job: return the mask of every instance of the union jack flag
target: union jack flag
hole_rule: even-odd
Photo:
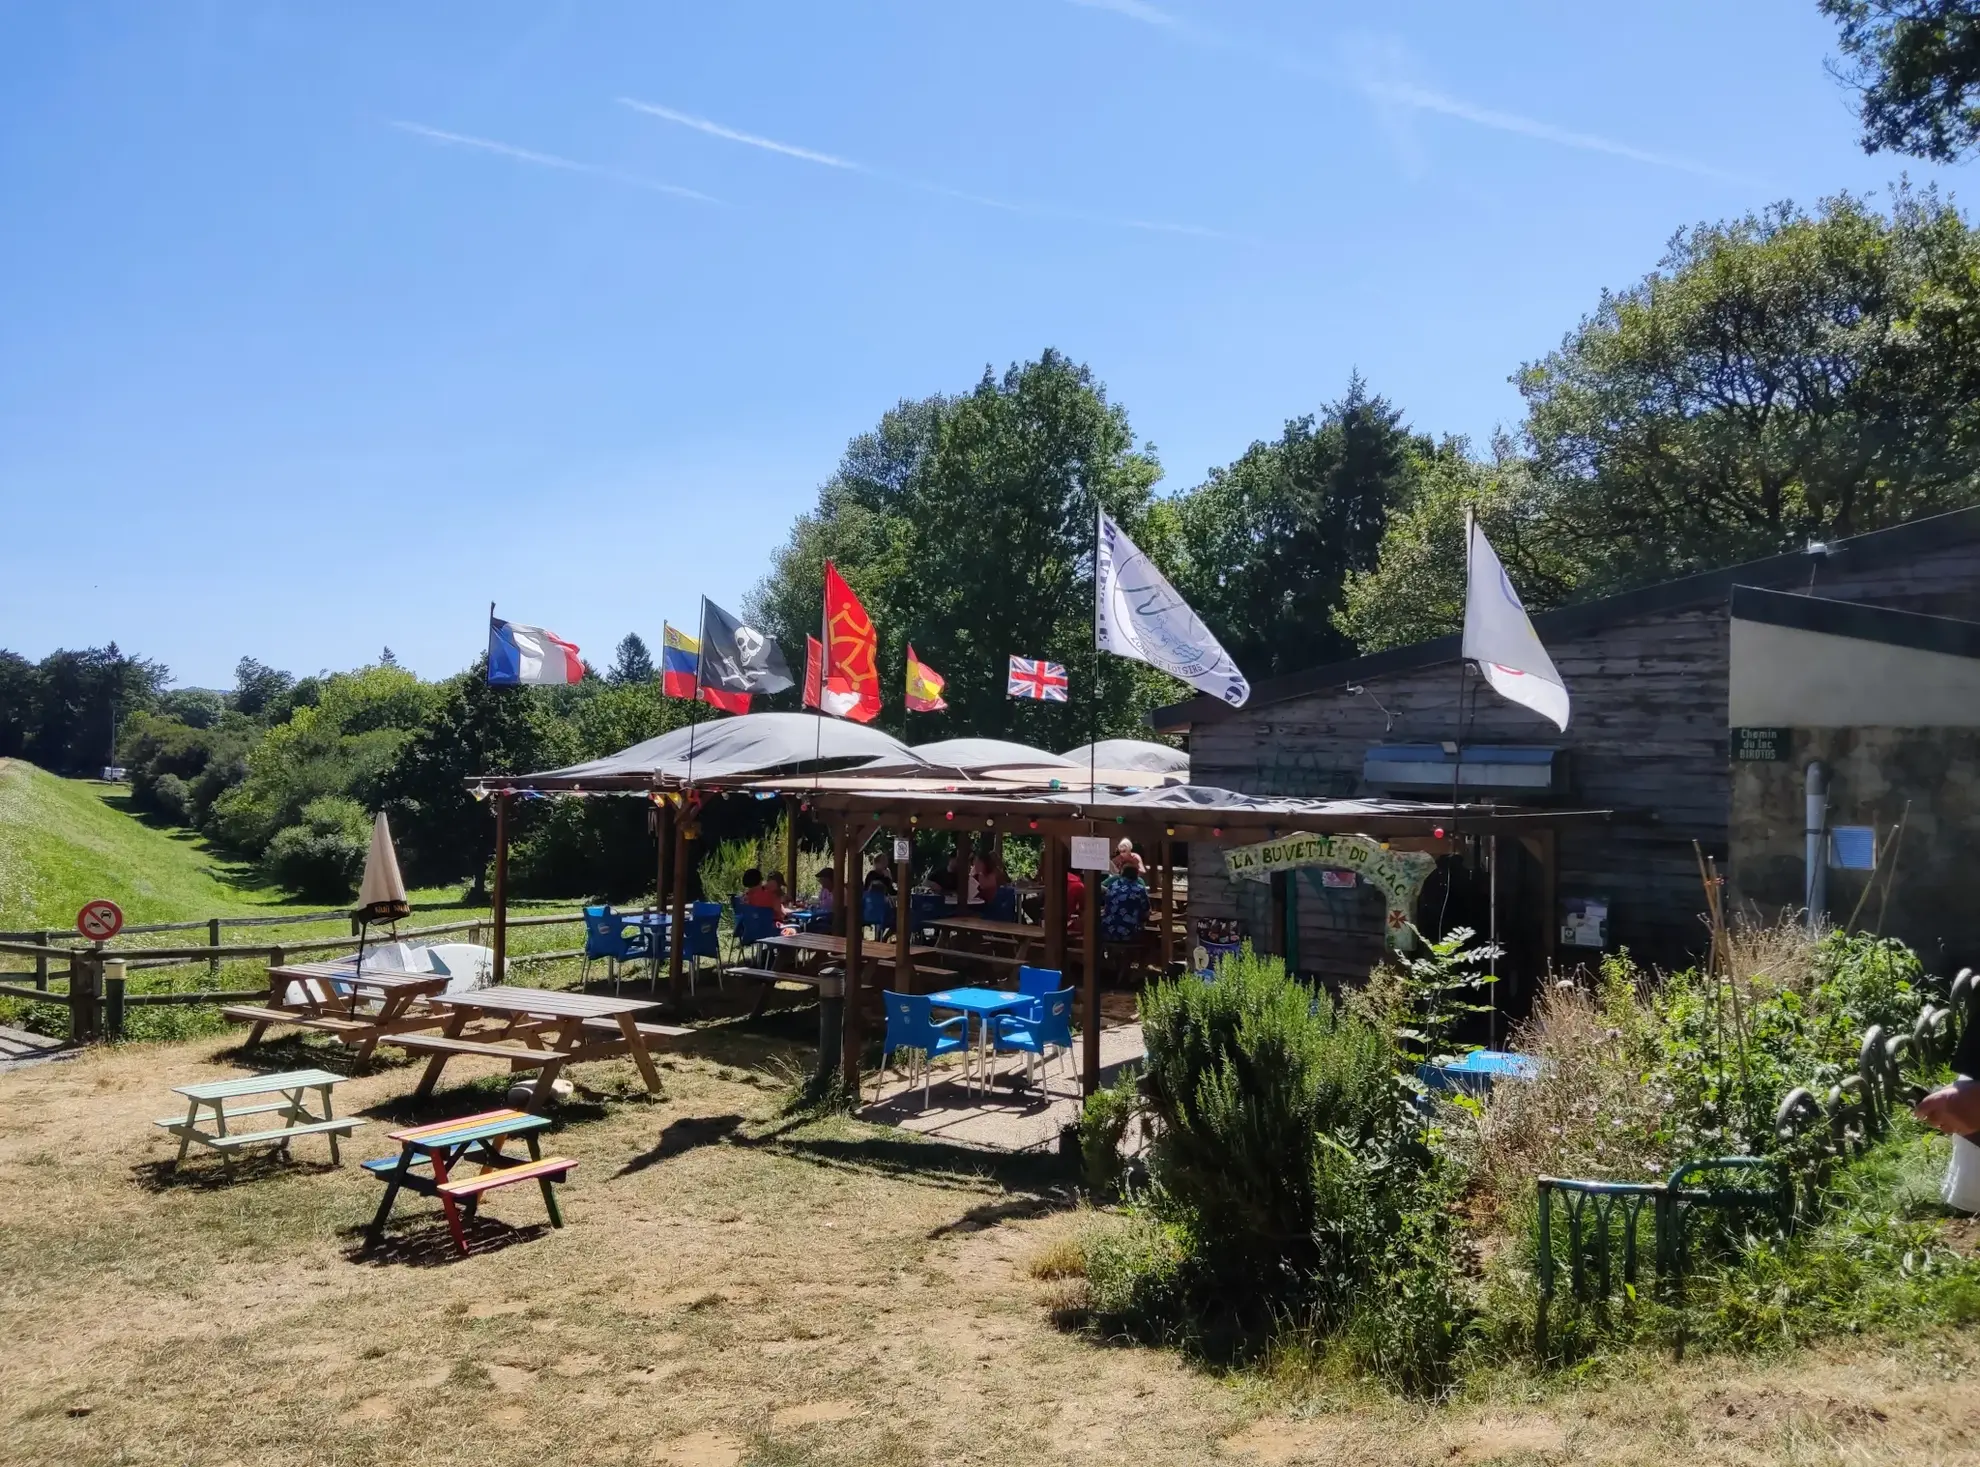
[[[1068,678],[1063,664],[1012,656],[1009,660],[1007,691],[1010,697],[1065,703],[1068,697]]]

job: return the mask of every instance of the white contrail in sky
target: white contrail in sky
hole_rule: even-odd
[[[659,105],[622,97],[620,101],[624,106],[716,137],[826,166],[860,172],[870,171],[859,164],[833,155],[785,143],[727,127],[707,119]]]
[[[402,120],[391,120],[391,127],[440,144],[475,149],[529,164],[599,177],[630,186],[702,202],[719,203],[713,197],[690,188],[660,182],[599,165],[591,164],[488,139],[452,132]]]
[[[1232,238],[1226,233],[1201,226],[1095,214],[1048,205],[1006,200],[977,194],[882,169],[840,156],[763,137],[660,105],[623,97],[618,99],[625,107],[725,140],[932,194],[1000,211],[1158,233],[1205,238]]]
[[[1205,29],[1140,0],[1068,0],[1073,5],[1106,11],[1147,25],[1160,27],[1203,46],[1240,53],[1300,76],[1349,85],[1374,102],[1405,109],[1445,116],[1484,128],[1581,151],[1596,153],[1724,181],[1749,182],[1731,171],[1680,156],[1662,153],[1590,132],[1560,126],[1501,109],[1488,107],[1392,75],[1377,76],[1368,65],[1367,44],[1348,49],[1362,52],[1357,65],[1327,69],[1283,48],[1268,47]],[[1384,48],[1392,64],[1400,49],[1392,44]]]

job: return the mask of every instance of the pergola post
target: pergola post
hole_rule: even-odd
[[[1098,915],[1100,893],[1096,882],[1087,892],[1082,909],[1083,978],[1081,1083],[1083,1093],[1090,1095],[1098,1089],[1100,1059],[1100,943]]]
[[[958,915],[967,915],[973,846],[972,833],[965,828],[957,831],[953,873],[956,887]]]
[[[1163,977],[1168,977],[1173,961],[1174,933],[1174,905],[1172,860],[1173,850],[1171,841],[1165,836],[1159,842],[1160,860],[1160,955]]]
[[[669,928],[669,982],[670,1000],[677,1015],[683,1008],[683,954],[684,950],[687,850],[691,821],[689,797],[685,792],[673,822],[673,861],[670,923]]]
[[[505,793],[495,795],[495,852],[492,900],[493,912],[493,953],[492,970],[494,982],[498,984],[506,982],[506,924],[508,845],[507,813],[509,796]]]
[[[842,1071],[846,1077],[848,1089],[856,1090],[859,1082],[860,1037],[858,1020],[860,987],[862,978],[864,933],[863,896],[861,891],[857,900],[844,903],[848,911],[846,938],[846,956],[839,1028],[842,1057]],[[848,848],[848,864],[853,875],[857,875],[859,852]]]
[[[789,899],[795,904],[799,889],[799,843],[798,836],[799,802],[796,795],[786,795],[784,801],[787,828],[784,857],[786,893]]]
[[[1043,886],[1043,950],[1044,966],[1063,972],[1065,959],[1067,880],[1065,872],[1066,851],[1062,838],[1048,832],[1042,839],[1040,869]]]
[[[895,860],[896,902],[895,953],[895,981],[901,993],[915,992],[912,954],[912,846],[907,860]]]

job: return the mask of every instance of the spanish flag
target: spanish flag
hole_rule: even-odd
[[[945,679],[918,659],[910,643],[907,648],[906,675],[906,708],[912,712],[933,712],[946,710],[948,706],[942,696],[945,686]]]

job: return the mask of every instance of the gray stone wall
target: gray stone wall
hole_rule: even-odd
[[[1880,872],[1857,917],[1857,926],[1900,938],[1917,950],[1928,967],[1949,975],[1965,965],[1980,966],[1980,895],[1974,888],[1980,865],[1980,729],[1795,729],[1788,759],[1733,765],[1730,890],[1735,903],[1770,920],[1801,910],[1803,900],[1805,767],[1818,759],[1829,772],[1829,825],[1874,826],[1881,842],[1904,819],[1887,905],[1883,897],[1884,874]],[[1867,874],[1828,869],[1828,913],[1838,923],[1847,921],[1866,891]]]

